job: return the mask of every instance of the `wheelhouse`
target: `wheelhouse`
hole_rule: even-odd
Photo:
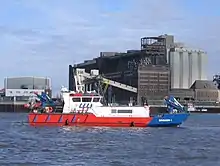
[[[78,102],[89,103],[93,102],[91,103],[100,103],[102,98],[100,95],[94,94],[85,94],[79,93],[81,94],[70,94],[70,97],[73,102]]]

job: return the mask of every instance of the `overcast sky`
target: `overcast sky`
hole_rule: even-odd
[[[175,40],[179,42],[184,42],[191,47],[202,49],[208,52],[208,72],[210,79],[214,73],[220,73],[220,68],[219,64],[220,60],[220,9],[219,11],[220,1],[216,0],[131,0],[6,0],[2,0],[0,8],[0,53],[1,57],[0,74],[0,87],[3,87],[3,80],[5,77],[20,76],[47,76],[52,78],[52,83],[55,90],[59,89],[61,85],[68,85],[68,65],[99,56],[99,51],[125,51],[128,49],[140,49],[140,38],[144,36],[157,36],[161,34],[170,34],[175,35]]]

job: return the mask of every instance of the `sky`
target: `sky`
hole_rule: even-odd
[[[0,87],[3,87],[3,81],[5,77],[24,76],[43,76],[51,78],[54,91],[58,91],[62,85],[68,86],[68,65],[80,62],[97,57],[101,51],[115,51],[124,52],[128,49],[140,49],[140,38],[146,36],[158,36],[162,34],[167,34],[174,35],[177,42],[183,42],[190,47],[201,49],[208,53],[208,73],[210,80],[213,74],[220,74],[220,68],[219,64],[220,60],[220,9],[219,11],[220,1],[216,0],[122,0],[8,0],[1,2],[0,10],[0,54],[1,60],[0,71]]]

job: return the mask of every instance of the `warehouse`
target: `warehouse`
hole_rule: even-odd
[[[51,80],[50,78],[40,77],[9,77],[4,79],[4,89],[5,97],[11,98],[12,97],[16,97],[16,100],[25,100],[29,98],[31,96],[33,96],[33,92],[39,92],[37,93],[46,92],[49,94],[50,97],[52,95],[51,84]]]

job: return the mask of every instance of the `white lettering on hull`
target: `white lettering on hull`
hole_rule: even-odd
[[[173,120],[171,119],[159,119],[159,122],[171,122]]]

